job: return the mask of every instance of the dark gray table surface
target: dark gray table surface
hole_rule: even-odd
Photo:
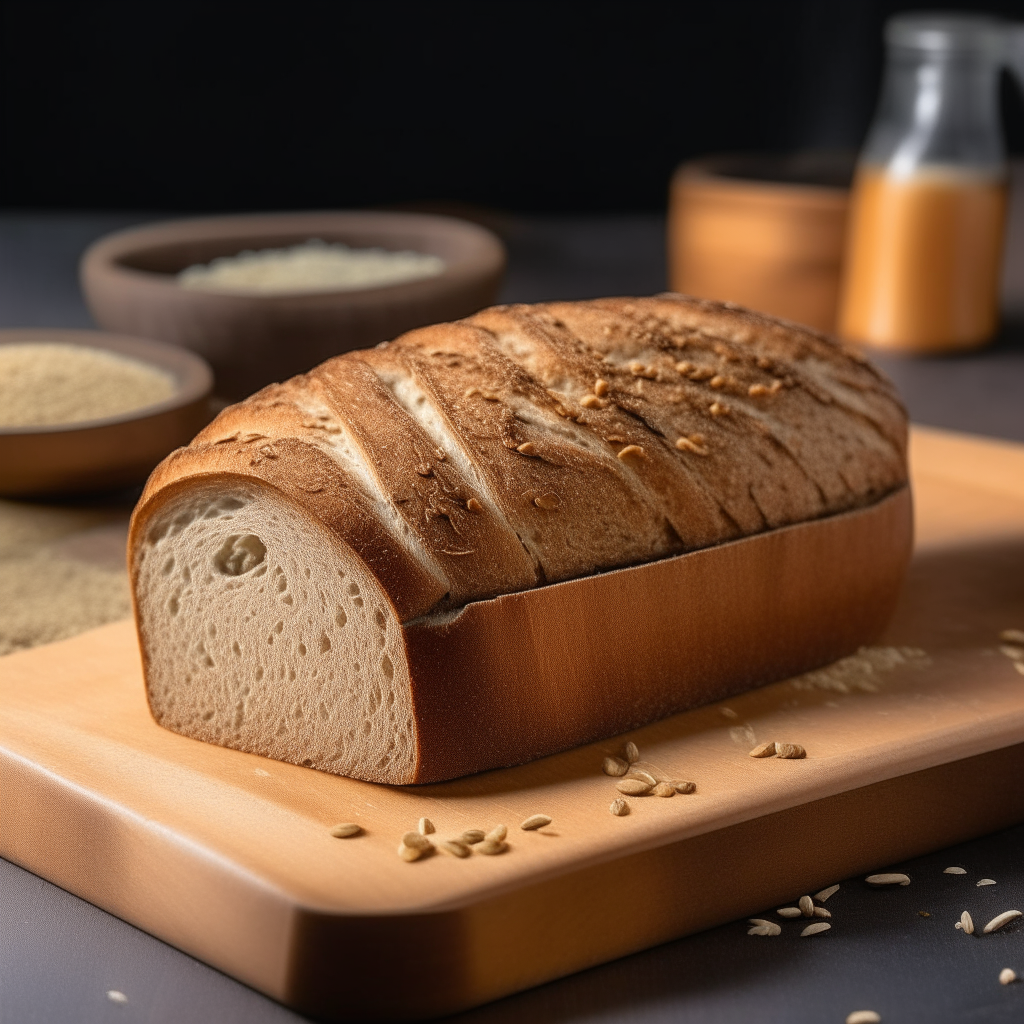
[[[1000,986],[998,972],[1008,966],[1024,977],[1024,926],[1010,926],[983,941],[968,938],[953,927],[963,908],[982,921],[1006,908],[1024,908],[1024,826],[902,865],[878,865],[907,871],[913,880],[909,887],[878,891],[858,880],[846,881],[828,903],[835,925],[826,936],[800,940],[795,929],[774,940],[747,936],[745,921],[730,924],[566,978],[451,1019],[462,1024],[496,1024],[524,1020],[545,1024],[658,1024],[669,1021],[819,1024],[842,1022],[852,1009],[875,1009],[885,1022],[1024,1021],[1024,982]],[[303,1019],[233,980],[12,864],[0,860],[0,1024],[97,1024],[105,1022],[282,1024]],[[649,293],[664,289],[663,218],[653,215],[582,218],[507,218],[503,224],[511,262],[502,300],[521,301]],[[881,359],[917,422],[1024,441],[1024,325],[1024,265],[1024,203],[1014,203],[1004,296],[1009,322],[993,346],[979,353],[949,358]],[[84,327],[92,324],[77,289],[76,268],[79,253],[94,238],[116,228],[151,218],[140,214],[0,212],[0,326]],[[947,865],[962,865],[969,874],[955,877],[941,872]],[[986,875],[998,884],[978,889],[975,882]],[[395,984],[401,984],[402,964],[395,964]]]

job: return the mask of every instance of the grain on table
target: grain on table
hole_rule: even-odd
[[[362,831],[361,826],[355,823],[341,823],[334,826],[330,831],[331,836],[338,838],[349,838],[359,835]]]

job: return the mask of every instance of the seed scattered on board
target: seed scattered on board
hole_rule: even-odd
[[[799,744],[787,743],[776,743],[776,757],[782,759],[802,759],[806,757],[806,751],[804,747]]]
[[[976,887],[988,886],[998,884],[994,879],[987,878],[983,878],[976,883]]]
[[[1008,910],[998,915],[987,923],[983,929],[983,934],[990,934],[1000,929],[1010,922],[1022,916],[1022,912],[1018,910]]]
[[[882,1017],[876,1012],[871,1010],[858,1010],[850,1013],[846,1018],[846,1024],[881,1024]]]
[[[911,880],[906,874],[898,873],[882,873],[871,875],[866,877],[865,881],[869,884],[875,886],[882,886],[897,885],[904,886],[909,885]]]
[[[549,816],[542,814],[534,814],[521,823],[520,828],[525,831],[532,831],[540,829],[550,824],[552,820]]]
[[[778,915],[784,918],[795,918],[803,916],[799,907],[784,907],[777,910]]]
[[[470,829],[461,834],[460,841],[470,846],[483,841],[487,836],[483,830],[479,829]],[[504,839],[504,833],[501,838]]]
[[[782,759],[802,759],[806,757],[806,749],[799,744],[772,741],[758,745],[749,752],[749,756],[756,758],[763,758],[776,757]]]
[[[487,833],[484,837],[486,841],[497,842],[501,842],[507,837],[507,827],[503,824],[498,824]]]
[[[658,770],[649,764],[646,768],[640,766],[640,753],[636,743],[629,741],[624,744],[622,757],[606,756],[602,761],[602,771],[607,775],[619,779],[615,788],[625,796],[638,797],[652,795],[664,798],[670,798],[677,794],[693,794],[696,790],[696,784],[690,781],[668,779],[653,773]],[[628,803],[620,797],[614,800],[608,808],[613,816],[626,816],[631,812]]]
[[[500,840],[490,839],[486,839],[472,848],[478,853],[489,856],[497,855],[505,852],[508,847],[506,843]]]
[[[107,990],[106,995],[109,1001],[120,1004],[124,1004],[128,1002],[127,996],[122,992],[118,990]]]
[[[402,838],[402,845],[414,849],[425,851],[433,847],[431,841],[417,831],[415,832],[411,831],[404,834]]]
[[[449,840],[441,843],[440,847],[443,851],[459,858],[465,858],[470,856],[472,852],[470,845],[460,840]]]
[[[781,928],[777,923],[761,919],[749,919],[749,923],[754,926],[747,930],[747,935],[766,936],[776,936],[781,934]]]
[[[954,875],[962,875],[968,873],[962,867],[952,866],[944,869],[944,873]]]
[[[649,783],[636,779],[624,779],[617,784],[616,788],[622,793],[628,796],[640,796],[649,793],[653,788]]]
[[[362,827],[355,823],[340,823],[331,828],[330,835],[337,838],[347,838],[359,835],[362,831]]]
[[[1018,975],[1012,968],[1003,968],[999,974],[999,982],[1003,985],[1008,985],[1018,980]]]
[[[803,895],[798,902],[799,908],[804,917],[812,917],[814,912],[814,907],[812,899],[809,896]]]
[[[429,834],[435,833],[436,829],[434,825],[430,819],[425,817],[420,817],[418,824],[418,831],[420,834],[425,836]]]
[[[820,902],[826,902],[833,894],[839,890],[840,886],[835,884],[820,891],[814,894],[814,898]]]
[[[1024,645],[1024,630],[1011,628],[1001,631],[999,635],[1000,640],[1006,643]]]
[[[823,933],[831,929],[831,924],[825,921],[819,921],[806,926],[800,933],[801,937],[809,937]]]

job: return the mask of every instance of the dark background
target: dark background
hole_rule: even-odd
[[[2,5],[0,207],[189,210],[340,207],[446,200],[531,212],[660,209],[671,169],[683,158],[714,151],[859,146],[871,115],[881,72],[883,21],[890,13],[915,7],[986,10],[1024,19],[1024,1],[946,4],[842,0],[591,3],[478,2],[473,4],[369,2],[365,3],[69,2],[37,0]],[[1001,96],[1011,152],[1024,152],[1024,102],[1006,79]]]

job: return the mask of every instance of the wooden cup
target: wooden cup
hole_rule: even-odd
[[[828,152],[789,156],[741,155],[712,157],[682,164],[672,177],[668,229],[669,282],[672,290],[696,296],[730,302],[830,332],[835,328],[850,180],[853,166],[853,156]]]

